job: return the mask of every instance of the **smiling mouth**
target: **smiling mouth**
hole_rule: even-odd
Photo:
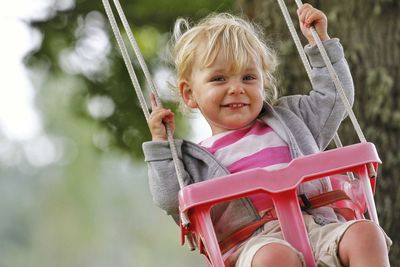
[[[236,108],[240,108],[246,106],[248,106],[248,104],[242,103],[233,103],[229,104],[221,105],[223,107]]]

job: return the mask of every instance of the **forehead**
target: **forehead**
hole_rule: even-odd
[[[230,72],[238,72],[243,70],[261,67],[260,57],[256,57],[254,51],[250,51],[246,49],[241,49],[237,51],[228,46],[224,47],[220,46],[210,48],[202,42],[197,48],[195,52],[195,60],[193,66],[202,69],[215,69],[224,70]]]

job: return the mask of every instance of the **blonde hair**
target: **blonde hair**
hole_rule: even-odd
[[[202,62],[203,66],[210,66],[214,61],[219,53],[224,53],[224,55],[231,63],[230,70],[234,72],[244,69],[248,63],[252,60],[260,63],[263,73],[265,96],[264,100],[272,104],[276,100],[277,96],[276,81],[272,74],[277,66],[277,61],[275,53],[271,48],[267,46],[263,33],[257,25],[243,19],[227,13],[214,14],[203,19],[196,25],[192,27],[187,20],[181,18],[176,21],[173,33],[171,55],[173,59],[176,70],[177,80],[189,79],[196,56],[199,56],[199,47],[201,47]]]

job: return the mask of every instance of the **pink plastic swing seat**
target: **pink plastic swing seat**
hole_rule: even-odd
[[[372,163],[375,169],[381,162],[375,148],[372,143],[359,143],[306,156],[292,160],[288,166],[278,170],[268,171],[261,168],[257,168],[209,180],[184,187],[179,193],[179,206],[180,212],[184,212],[189,215],[190,225],[186,228],[181,225],[182,239],[182,245],[184,241],[184,235],[189,233],[195,238],[197,246],[206,257],[210,266],[219,267],[224,267],[224,259],[220,249],[212,223],[210,213],[211,208],[216,204],[262,192],[267,193],[272,200],[285,239],[297,249],[303,253],[307,267],[315,267],[316,265],[304,224],[297,194],[297,187],[301,183],[330,176],[333,189],[344,190],[353,201],[340,201],[335,204],[339,209],[349,209],[354,211],[353,219],[362,219],[367,207],[369,218],[378,224],[378,220],[373,195],[375,187],[376,177],[369,178],[367,165]],[[358,183],[352,185],[347,176],[342,174],[348,172],[353,172],[357,177]]]

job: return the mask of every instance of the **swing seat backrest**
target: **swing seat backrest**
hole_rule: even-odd
[[[298,250],[303,253],[307,267],[316,267],[310,244],[304,224],[297,194],[297,187],[301,183],[330,176],[334,190],[340,188],[345,190],[355,201],[355,205],[339,201],[337,208],[361,209],[356,217],[361,216],[366,205],[368,212],[373,221],[378,223],[372,189],[375,185],[375,178],[369,179],[367,165],[373,163],[375,170],[380,161],[374,145],[370,143],[360,143],[344,147],[322,152],[292,160],[287,167],[278,170],[268,171],[262,168],[258,168],[216,178],[184,187],[179,193],[179,210],[189,215],[190,225],[185,227],[181,224],[182,238],[184,244],[184,235],[194,236],[196,244],[201,253],[205,254],[209,262],[210,266],[219,267],[225,266],[224,261],[225,259],[221,252],[211,220],[210,210],[214,205],[231,200],[252,195],[261,191],[267,193],[272,200],[282,231],[284,239],[290,243]],[[351,184],[345,183],[342,174],[348,172],[355,173],[359,181],[359,188],[352,190]],[[366,199],[358,202],[359,198]]]

